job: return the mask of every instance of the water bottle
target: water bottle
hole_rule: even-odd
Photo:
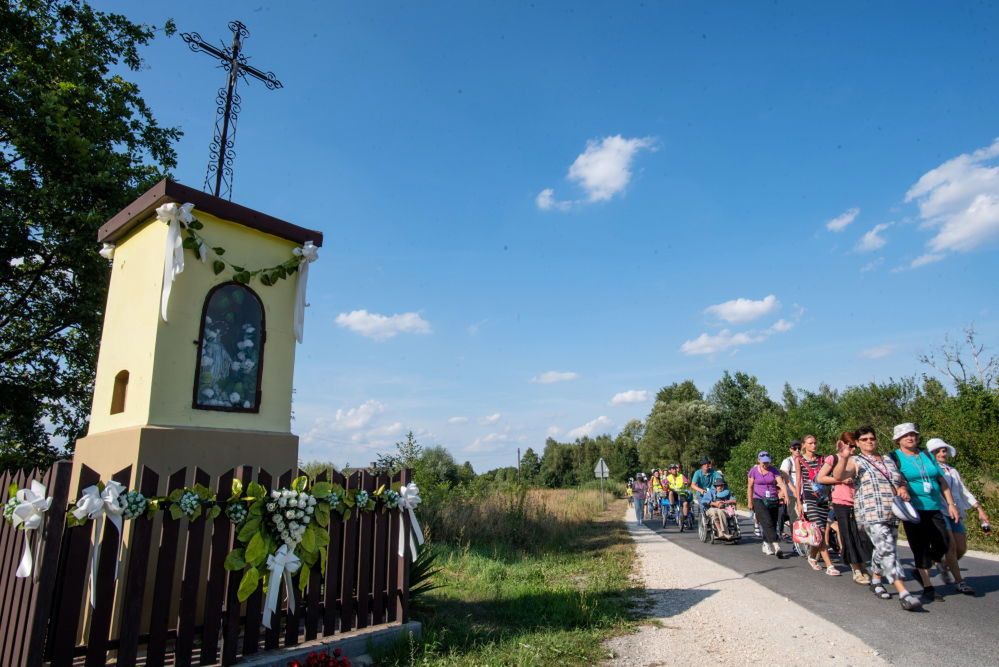
[[[981,528],[984,533],[990,533],[991,529],[991,525],[987,522],[982,522],[981,524]]]

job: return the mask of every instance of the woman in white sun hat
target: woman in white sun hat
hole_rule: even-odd
[[[967,595],[974,595],[974,591],[963,579],[960,572],[959,559],[967,552],[967,538],[964,518],[969,509],[976,508],[983,527],[990,526],[989,517],[974,495],[966,487],[958,470],[948,464],[948,460],[956,455],[955,448],[939,438],[932,438],[927,443],[927,450],[933,456],[944,473],[958,509],[959,517],[956,522],[945,516],[950,539],[950,547],[945,561],[939,564],[941,578],[947,583],[955,583],[958,591]]]
[[[944,516],[957,523],[960,516],[944,472],[933,457],[919,448],[919,433],[914,423],[903,423],[894,427],[893,438],[898,447],[891,455],[903,477],[910,496],[910,501],[918,515],[918,521],[904,521],[905,532],[912,550],[918,577],[923,588],[923,597],[932,601],[936,596],[935,588],[931,583],[928,570],[934,563],[945,559],[950,548],[949,534]]]

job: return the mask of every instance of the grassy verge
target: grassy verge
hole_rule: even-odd
[[[635,592],[630,576],[636,551],[622,521],[625,500],[608,500],[608,510],[601,511],[599,492],[568,490],[502,491],[440,509],[431,524],[438,553],[438,582],[444,586],[430,595],[426,610],[413,615],[425,625],[421,643],[402,642],[389,652],[375,657],[378,665],[549,665],[586,664],[607,657],[599,644],[606,638],[629,630],[634,624],[630,607]]]

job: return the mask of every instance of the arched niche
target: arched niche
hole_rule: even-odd
[[[259,412],[261,399],[261,384],[266,334],[263,304],[257,294],[246,285],[236,282],[227,282],[214,287],[207,295],[204,303],[199,332],[193,403],[194,409],[254,413]]]

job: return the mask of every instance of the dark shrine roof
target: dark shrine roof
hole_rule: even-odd
[[[301,244],[311,240],[315,246],[322,246],[323,238],[322,232],[304,228],[243,206],[167,179],[163,179],[107,221],[98,231],[98,242],[114,243],[138,224],[148,219],[160,205],[170,202],[193,203],[196,209],[256,230]]]

